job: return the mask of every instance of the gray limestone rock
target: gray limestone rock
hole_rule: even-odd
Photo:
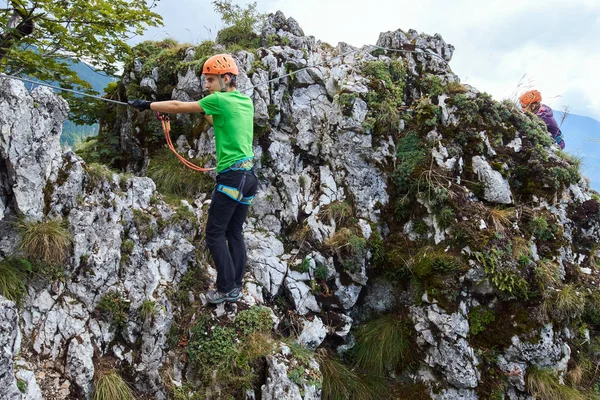
[[[21,399],[21,393],[17,387],[17,381],[15,377],[14,364],[14,358],[18,355],[21,344],[21,336],[18,323],[19,317],[16,307],[14,303],[0,296],[0,399]]]
[[[506,204],[513,204],[513,198],[508,181],[504,179],[500,172],[494,170],[484,158],[480,156],[474,156],[472,159],[472,163],[473,169],[477,174],[479,181],[484,184],[484,199],[493,203]]]

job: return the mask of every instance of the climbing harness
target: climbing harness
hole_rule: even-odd
[[[216,169],[214,168],[204,168],[196,165],[186,159],[177,152],[173,145],[170,135],[170,120],[168,115],[156,112],[158,118],[161,122],[162,127],[168,147],[185,166],[195,171],[202,172],[206,172],[211,171]]]
[[[233,164],[228,168],[218,173],[223,174],[232,171],[243,171],[244,173],[238,188],[233,187],[221,184],[218,184],[215,189],[236,201],[242,204],[250,205],[254,197],[255,196],[243,196],[243,190],[246,179],[246,175],[250,172],[254,174],[253,168],[254,164],[252,156],[238,161]]]
[[[163,115],[157,112],[157,117],[161,122],[166,141],[169,148],[185,166],[195,171],[204,172],[215,170],[215,168],[203,168],[196,165],[186,159],[177,152],[174,147],[170,135],[170,121],[168,115]],[[240,90],[240,92],[245,92],[270,83],[293,75],[305,70],[322,66],[332,62],[333,60],[345,57],[361,50],[361,48],[357,48],[322,62],[309,66],[304,67],[294,71]],[[83,93],[68,89],[15,76],[0,74],[0,78],[14,79],[52,88],[103,101],[127,106],[128,103],[123,102]],[[404,53],[412,53],[433,56],[438,58],[447,65],[449,64],[444,58],[437,54],[422,50],[411,49],[394,49],[377,46],[371,46],[376,50],[381,50]],[[246,200],[251,202],[252,198],[242,197],[241,189],[237,189],[221,185],[223,190],[217,189],[235,200],[243,203]],[[242,167],[236,170],[243,170],[248,171],[253,168]],[[236,169],[233,166],[222,172]],[[245,180],[245,174],[243,179]]]

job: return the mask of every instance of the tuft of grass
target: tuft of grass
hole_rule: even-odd
[[[411,321],[396,315],[384,315],[366,323],[359,328],[356,333],[356,339],[357,343],[353,350],[353,356],[355,365],[360,369],[375,374],[382,375],[389,370],[401,370],[410,366],[413,362],[413,333],[414,329],[411,323]]]
[[[572,387],[560,384],[559,379],[555,372],[549,369],[540,369],[532,367],[528,370],[527,377],[527,386],[531,394],[540,399],[551,400],[587,400],[587,396],[586,396],[576,389]]]
[[[505,229],[511,225],[511,218],[514,214],[514,209],[503,209],[496,207],[489,210],[489,216],[493,224],[496,231],[501,233],[505,231]]]
[[[69,253],[69,249],[72,242],[72,237],[65,225],[64,221],[57,219],[50,219],[41,221],[22,220],[17,223],[17,228],[21,236],[20,249],[28,259],[38,261],[48,265],[59,265],[65,263]]]
[[[578,170],[580,170],[582,164],[584,159],[583,156],[581,156],[570,154],[562,150],[557,150],[555,154],[572,165]]]
[[[132,389],[123,379],[116,370],[113,369],[99,378],[95,384],[93,400],[135,400],[136,398]]]
[[[144,299],[142,303],[140,311],[140,317],[143,322],[144,322],[153,316],[156,310],[156,302],[153,301],[148,299]]]
[[[335,201],[324,207],[320,213],[322,217],[327,218],[334,221],[337,225],[341,225],[345,223],[352,215],[352,207],[349,203],[342,201]]]
[[[585,296],[577,291],[576,287],[572,284],[566,284],[561,290],[553,291],[549,297],[545,299],[542,308],[545,314],[560,320],[569,320],[577,318],[578,316],[582,314],[585,308]]]
[[[169,149],[163,149],[155,154],[151,159],[147,174],[156,184],[157,188],[160,193],[181,197],[193,197],[198,194],[210,191],[215,184],[209,174],[194,171],[186,167],[173,155]]]
[[[322,398],[325,400],[342,400],[349,399],[366,400],[380,398],[389,398],[389,394],[386,386],[382,379],[378,379],[374,377],[366,377],[359,374],[337,359],[329,355],[325,351],[318,353],[318,359],[323,376],[322,389]]]
[[[32,270],[32,265],[27,260],[20,258],[7,258],[0,261],[0,295],[18,304],[20,304],[27,289],[27,276]]]

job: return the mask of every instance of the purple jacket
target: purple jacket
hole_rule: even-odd
[[[557,144],[561,149],[565,149],[565,144],[563,136],[561,131],[556,121],[553,116],[553,111],[548,105],[542,104],[536,114],[546,125],[548,131]]]

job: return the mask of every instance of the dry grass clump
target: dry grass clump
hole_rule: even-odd
[[[59,265],[65,263],[69,253],[72,237],[62,220],[56,219],[47,219],[49,220],[37,221],[22,220],[16,225],[21,235],[20,249],[30,261],[39,261],[47,265]]]

